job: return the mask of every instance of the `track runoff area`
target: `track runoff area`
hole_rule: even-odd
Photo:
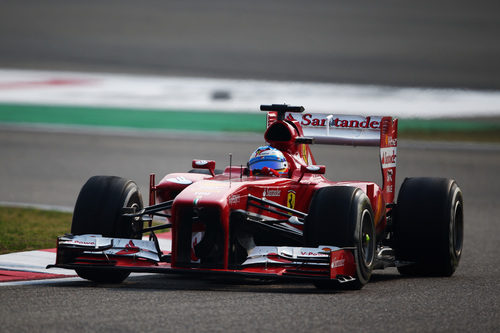
[[[28,125],[39,126],[119,129],[220,132],[247,132],[262,133],[265,126],[265,115],[258,111],[260,104],[278,104],[303,105],[308,112],[323,113],[391,116],[401,118],[400,127],[408,126],[415,130],[420,126],[445,128],[458,125],[461,130],[480,130],[489,126],[498,126],[498,122],[489,122],[487,118],[498,118],[500,114],[500,91],[482,91],[451,89],[431,89],[321,83],[291,82],[152,76],[0,69],[0,125]]]
[[[438,121],[439,126],[449,126],[447,119],[462,119],[461,129],[477,129],[488,124],[471,121],[480,117],[493,118],[500,117],[500,92],[447,89],[423,89],[319,83],[289,82],[203,78],[170,77],[91,73],[38,71],[0,69],[0,126],[40,127],[52,130],[60,128],[77,128],[81,130],[101,128],[102,130],[125,129],[152,131],[192,131],[215,132],[262,132],[265,127],[265,115],[257,110],[260,104],[283,103],[294,105],[302,105],[311,112],[342,114],[379,115],[390,115],[418,123],[425,119],[426,126]],[[79,279],[73,271],[58,269],[46,270],[46,265],[55,263],[55,249],[42,250],[0,255],[0,285],[44,283],[57,280]],[[160,236],[163,249],[169,249],[171,240],[170,234],[166,233]]]

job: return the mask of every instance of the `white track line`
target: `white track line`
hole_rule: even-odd
[[[67,277],[65,278],[55,278],[36,280],[30,280],[14,281],[2,282],[0,283],[0,287],[13,286],[29,285],[48,284],[70,282],[84,281],[84,280],[78,277]]]
[[[304,105],[309,112],[321,112],[390,115],[404,118],[415,117],[425,118],[450,117],[500,116],[500,92],[451,89],[432,89],[385,87],[380,86],[268,81],[172,77],[115,74],[44,71],[0,69],[0,103],[12,103],[57,105],[115,107],[157,110],[164,109],[239,112],[257,112],[259,104],[282,103]],[[226,99],[214,99],[214,95],[221,92],[230,96]]]
[[[44,210],[73,213],[73,209],[72,207],[56,205],[37,204],[35,203],[13,202],[5,201],[0,201],[0,206],[7,207],[29,208]]]
[[[24,271],[44,273],[52,274],[75,275],[74,271],[70,270],[56,268],[46,269],[46,266],[55,263],[56,254],[52,252],[42,251],[34,250],[36,251],[29,251],[0,255],[0,269]]]

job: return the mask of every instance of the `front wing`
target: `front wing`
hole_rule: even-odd
[[[341,283],[352,281],[356,270],[353,252],[353,248],[340,248],[333,246],[320,246],[316,248],[305,247],[273,246],[258,246],[249,251],[247,259],[237,267],[227,268],[173,267],[170,261],[170,254],[161,252],[155,241],[103,237],[99,235],[67,235],[58,238],[56,265],[50,265],[46,268],[56,267],[70,269],[85,268],[107,270],[120,270],[134,272],[217,275],[234,275],[243,277],[256,278],[312,281],[336,280]]]

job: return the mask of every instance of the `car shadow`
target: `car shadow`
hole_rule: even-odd
[[[131,276],[123,282],[118,284],[103,284],[81,279],[63,282],[56,282],[49,284],[54,287],[85,288],[103,288],[110,289],[152,291],[178,291],[182,290],[211,292],[215,291],[230,292],[263,293],[288,294],[340,294],[360,291],[343,290],[339,289],[331,290],[317,289],[312,282],[290,282],[278,280],[268,280],[248,278],[226,277],[209,277],[191,276],[172,274],[143,274],[136,276]],[[368,285],[394,280],[401,279],[401,275],[389,273],[379,274],[374,273]]]

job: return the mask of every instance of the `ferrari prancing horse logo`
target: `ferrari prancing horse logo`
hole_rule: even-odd
[[[295,208],[296,194],[296,192],[292,190],[289,190],[287,196],[287,207],[293,209]]]

